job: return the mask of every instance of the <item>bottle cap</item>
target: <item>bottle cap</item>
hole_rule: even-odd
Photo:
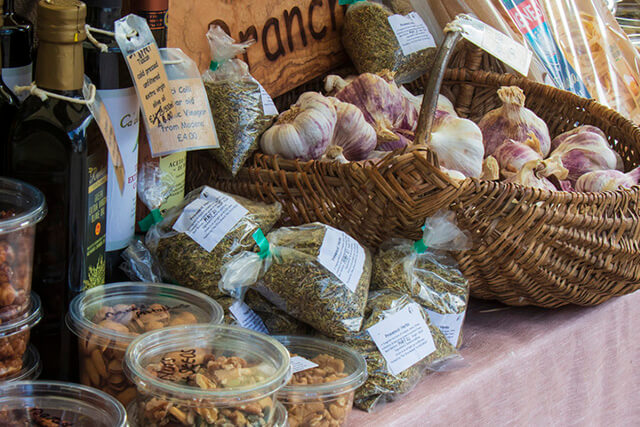
[[[86,16],[86,6],[83,2],[76,0],[40,0],[38,4],[38,25],[37,32],[39,40],[55,43],[77,43],[86,40],[86,33],[84,28]]]

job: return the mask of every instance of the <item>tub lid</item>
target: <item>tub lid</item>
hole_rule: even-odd
[[[37,380],[41,373],[42,367],[40,356],[37,350],[33,345],[29,345],[23,357],[23,362],[22,369],[18,372],[12,375],[3,378],[0,382],[7,382],[30,381]]]
[[[40,298],[34,293],[32,292],[28,309],[26,310],[24,314],[4,323],[0,323],[0,338],[7,337],[23,331],[29,330],[35,326],[42,318],[41,303]]]
[[[11,232],[38,223],[45,217],[47,210],[44,196],[40,190],[24,182],[8,178],[0,177],[0,234]]]

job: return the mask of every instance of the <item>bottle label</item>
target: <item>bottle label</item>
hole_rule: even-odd
[[[349,289],[353,292],[355,292],[363,272],[366,256],[365,251],[357,241],[342,231],[327,226],[325,234],[318,258],[319,262],[339,279]]]
[[[21,67],[2,68],[2,78],[8,88],[15,93],[14,88],[17,86],[29,86],[33,81],[33,63]],[[29,95],[28,90],[16,95],[21,102],[25,100]]]
[[[135,232],[135,220],[137,188],[139,117],[139,104],[135,90],[131,88],[98,91],[114,127],[117,144],[121,153],[124,170],[124,186],[121,192],[113,163],[110,157],[108,163],[106,251],[113,251],[125,248],[133,237]]]
[[[84,290],[105,284],[105,261],[106,227],[107,183],[107,168],[104,164],[104,152],[100,150],[97,152],[88,156],[87,161],[89,182],[88,180],[88,209],[87,228],[85,232],[86,264],[86,271],[84,279]]]
[[[162,30],[167,28],[167,14],[168,10],[157,10],[153,11],[137,11],[136,14],[141,17],[145,18],[149,26],[152,31],[158,30]]]
[[[186,152],[180,152],[159,158],[159,166],[161,170],[172,175],[175,185],[166,201],[161,205],[161,213],[164,215],[166,211],[180,204],[184,198],[185,192],[186,167],[187,157]]]

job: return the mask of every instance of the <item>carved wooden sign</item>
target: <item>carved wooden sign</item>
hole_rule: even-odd
[[[346,8],[339,5],[337,0],[170,0],[168,45],[180,48],[197,62],[203,71],[210,65],[211,55],[206,36],[210,24],[218,24],[237,41],[257,40],[242,58],[248,63],[252,74],[274,98],[344,63],[346,58],[340,39],[341,28]]]

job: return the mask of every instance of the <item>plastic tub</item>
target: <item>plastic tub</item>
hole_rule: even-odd
[[[29,305],[26,311],[20,316],[6,323],[0,323],[0,382],[9,377],[15,375],[23,369],[23,359],[28,347],[31,329],[41,320],[42,316],[40,299],[36,294],[32,294],[29,300]]]
[[[46,216],[46,206],[44,196],[38,189],[20,181],[0,177],[0,324],[8,322],[24,313],[28,307],[31,290],[35,233],[35,226]]]
[[[125,359],[125,372],[136,385],[139,393],[138,401],[139,425],[178,425],[195,426],[211,424],[230,426],[242,426],[249,425],[272,426],[275,422],[275,395],[290,379],[290,355],[284,346],[271,337],[238,327],[219,325],[196,325],[175,327],[149,333],[135,339],[128,348]]]
[[[221,323],[224,315],[223,310],[213,299],[201,293],[179,286],[159,284],[126,282],[106,285],[91,289],[79,295],[71,302],[66,320],[69,328],[78,337],[79,357],[79,376],[82,384],[95,387],[106,392],[115,397],[125,406],[136,396],[135,387],[127,379],[123,371],[124,352],[131,341],[140,334],[170,326],[201,323],[210,324]]]
[[[0,425],[24,426],[28,425],[49,426],[59,426],[122,427],[128,426],[125,409],[117,400],[101,391],[80,385],[57,382],[24,381],[0,384]]]
[[[291,427],[316,425],[339,426],[346,425],[348,417],[352,410],[353,401],[355,390],[361,386],[367,380],[367,371],[365,359],[357,352],[347,347],[329,341],[313,338],[289,336],[275,336],[290,352],[295,370],[297,360],[296,356],[319,365],[294,373],[289,383],[279,391],[277,398],[286,407],[288,414],[288,422]]]
[[[0,380],[0,384],[7,382],[30,381],[34,381],[38,379],[42,371],[42,367],[39,353],[33,345],[29,345],[23,357],[23,362],[22,369],[16,373]]]

